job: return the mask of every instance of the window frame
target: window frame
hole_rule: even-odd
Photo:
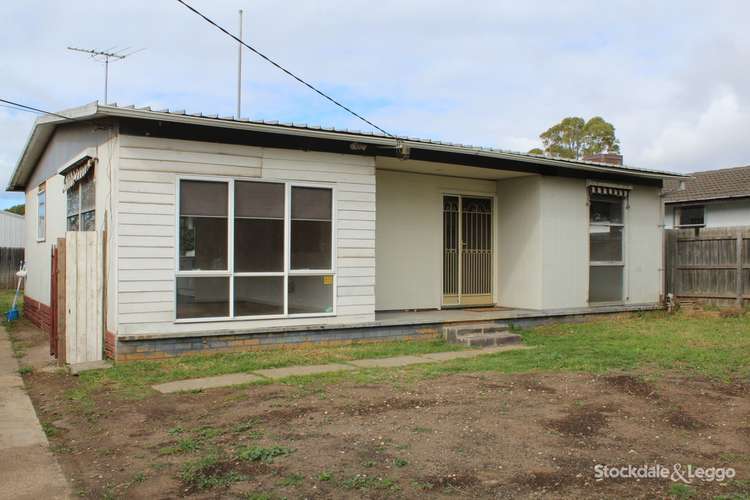
[[[78,219],[78,229],[74,231],[68,228],[68,219],[73,216],[68,214],[68,192],[65,192],[65,199],[66,207],[65,220],[66,232],[87,232],[82,228],[83,222],[83,215],[92,212],[94,213],[94,231],[96,231],[96,170],[92,168],[83,177],[67,190],[77,189],[78,193],[78,206],[75,215]],[[83,202],[83,187],[84,181],[90,182],[93,184],[94,194],[94,204],[92,209],[84,211],[82,210]]]
[[[587,304],[595,306],[604,306],[609,305],[622,304],[627,301],[627,277],[625,271],[627,262],[628,208],[627,198],[623,197],[618,197],[622,206],[622,222],[595,222],[591,220],[591,196],[597,196],[592,193],[588,199],[587,208],[588,226],[587,239],[588,237],[587,246],[588,259],[587,274]],[[619,267],[622,273],[622,280],[621,299],[613,301],[592,301],[590,296],[591,286],[591,267]],[[613,261],[596,261],[591,259],[591,227],[618,227],[622,228],[621,253],[621,260]]]
[[[706,208],[705,204],[689,204],[685,205],[679,205],[675,207],[674,216],[676,220],[675,221],[674,227],[679,228],[701,228],[706,227]],[[682,224],[682,211],[686,208],[701,208],[703,213],[703,224]]]
[[[48,208],[47,197],[46,181],[41,183],[37,186],[37,190],[36,231],[36,242],[46,242],[46,225]],[[44,194],[44,210],[45,208],[42,225],[40,223],[40,195]],[[42,234],[40,235],[40,229]]]
[[[174,323],[195,323],[225,321],[288,319],[324,317],[332,317],[337,315],[337,289],[338,275],[337,270],[336,225],[336,185],[331,183],[286,180],[266,178],[189,175],[177,175],[175,183],[175,264]],[[235,192],[235,182],[247,182],[280,184],[284,185],[284,228],[283,267],[282,271],[257,272],[234,272]],[[228,205],[227,270],[180,270],[180,183],[183,181],[221,182],[227,184],[228,192]],[[291,246],[291,192],[293,187],[307,187],[331,190],[331,269],[322,269],[292,270],[290,254]],[[197,318],[177,318],[177,281],[178,277],[227,277],[229,281],[229,316]],[[283,276],[284,305],[282,314],[275,314],[235,316],[235,278]],[[289,276],[332,276],[332,312],[325,312],[289,314]]]

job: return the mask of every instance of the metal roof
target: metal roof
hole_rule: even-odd
[[[169,121],[282,134],[313,136],[338,140],[356,141],[396,147],[403,144],[413,147],[464,154],[480,155],[524,162],[581,170],[622,173],[639,177],[656,178],[679,178],[685,175],[672,172],[631,167],[588,161],[576,160],[517,152],[496,148],[405,136],[391,136],[378,132],[344,129],[303,123],[256,120],[181,110],[153,109],[149,106],[139,107],[133,105],[121,106],[116,103],[101,104],[97,101],[83,106],[58,112],[68,119],[52,115],[41,116],[36,122],[8,186],[8,190],[22,189],[25,176],[37,161],[57,125],[69,121],[79,121],[110,116]]]

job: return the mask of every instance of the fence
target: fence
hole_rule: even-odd
[[[666,291],[674,294],[678,301],[692,300],[711,302],[721,304],[734,304],[741,305],[750,299],[750,227],[737,228],[683,229],[666,230]]]
[[[7,289],[11,288],[16,289],[18,277],[17,279],[16,273],[19,269],[19,265],[24,259],[24,248],[18,248],[0,247],[0,288]]]

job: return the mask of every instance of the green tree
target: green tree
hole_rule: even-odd
[[[615,127],[601,117],[597,116],[586,121],[580,117],[566,117],[559,123],[551,127],[540,135],[544,148],[543,153],[552,156],[573,159],[579,159],[585,155],[610,152],[615,153],[620,153],[620,144],[615,134]],[[539,154],[540,148],[534,148],[528,153]]]
[[[25,213],[25,205],[23,204],[18,204],[20,205],[15,205],[10,207],[6,209],[5,210],[12,213],[20,215],[24,215]]]

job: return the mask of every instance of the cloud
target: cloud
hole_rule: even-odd
[[[616,126],[628,165],[689,171],[750,162],[748,147],[737,139],[738,129],[747,128],[750,76],[743,65],[750,57],[750,31],[744,26],[750,14],[750,2],[727,0],[717,4],[696,0],[667,0],[648,4],[626,0],[612,0],[604,10],[598,0],[527,2],[500,0],[493,2],[327,0],[286,3],[268,0],[191,0],[196,7],[230,29],[236,29],[238,8],[245,9],[246,38],[255,46],[387,130],[400,134],[525,151],[538,144],[538,134],[565,116],[603,116]],[[235,110],[236,45],[176,2],[131,1],[121,2],[31,0],[5,3],[0,8],[0,96],[56,111],[102,98],[103,67],[84,55],[66,51],[68,45],[87,47],[146,47],[145,51],[110,66],[110,98],[116,102],[231,115]],[[364,129],[368,128],[252,54],[246,53],[244,81],[244,114],[253,117]],[[33,120],[0,112],[0,179],[7,179]]]

